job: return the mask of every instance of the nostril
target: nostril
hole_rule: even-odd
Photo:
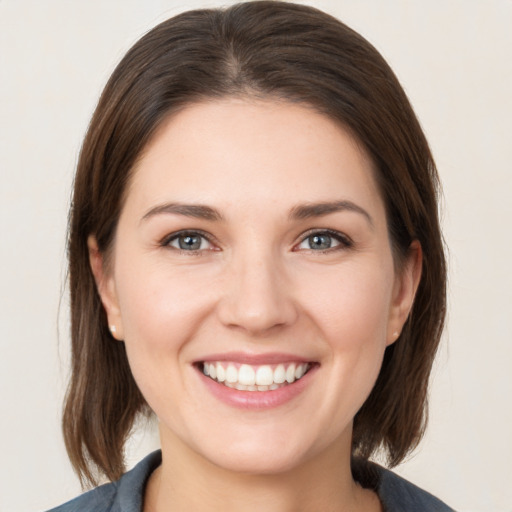
[[[262,300],[258,301],[253,297],[247,296],[255,294],[253,291],[241,298],[227,301],[220,305],[218,313],[221,322],[227,327],[240,329],[252,335],[267,333],[276,329],[291,325],[295,322],[297,315],[293,304],[288,302],[287,298],[282,298],[277,301],[272,300],[266,301]]]

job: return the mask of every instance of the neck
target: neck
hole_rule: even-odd
[[[245,512],[261,511],[272,512],[349,512],[377,512],[381,510],[378,498],[373,492],[363,489],[353,480],[350,468],[350,446],[341,438],[335,445],[290,470],[271,474],[257,474],[234,472],[213,464],[185,446],[172,443],[172,447],[162,443],[162,464],[153,474],[147,486],[143,512],[166,512],[183,510],[235,512],[241,510]]]

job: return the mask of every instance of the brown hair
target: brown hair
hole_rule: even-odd
[[[334,18],[314,8],[277,1],[253,1],[222,9],[189,11],[165,21],[141,38],[128,52],[113,73],[102,94],[83,143],[75,180],[69,232],[69,267],[71,302],[72,374],[64,409],[63,430],[69,457],[82,482],[95,482],[98,472],[116,480],[124,470],[123,446],[139,414],[150,412],[129,370],[124,344],[112,341],[89,263],[87,237],[94,234],[100,251],[108,257],[132,168],[163,119],[185,105],[205,99],[237,95],[280,99],[307,104],[347,127],[374,160],[377,180],[386,206],[391,240],[398,268],[412,241],[419,240],[423,249],[422,275],[413,308],[399,340],[387,348],[377,384],[354,419],[353,454],[367,458],[382,447],[390,465],[397,465],[419,441],[425,428],[428,379],[444,322],[446,269],[437,210],[438,178],[430,149],[402,87],[383,58],[364,38]]]

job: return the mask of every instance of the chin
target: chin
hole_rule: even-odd
[[[286,436],[281,432],[270,432],[268,428],[261,431],[240,426],[239,434],[228,435],[222,439],[217,437],[215,442],[211,442],[206,445],[196,447],[197,453],[216,466],[227,471],[244,474],[263,475],[273,475],[287,473],[298,467],[303,466],[305,462],[314,457],[316,453],[322,451],[322,447],[315,446],[307,436],[290,436],[288,431]],[[240,431],[245,431],[246,435],[241,436]]]
[[[247,450],[243,452],[238,451],[234,453],[228,449],[220,458],[218,453],[209,461],[217,466],[227,471],[241,474],[260,475],[274,475],[286,473],[301,465],[305,457],[304,455],[300,454],[283,453],[282,451],[276,454],[276,450],[266,450],[261,448],[258,450]]]

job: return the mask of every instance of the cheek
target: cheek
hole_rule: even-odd
[[[139,387],[153,409],[158,405],[151,402],[154,397],[160,395],[162,389],[181,389],[183,375],[179,371],[184,355],[184,348],[194,336],[204,317],[208,313],[210,300],[207,293],[201,293],[201,279],[191,278],[188,272],[170,272],[166,266],[142,259],[139,263],[132,257],[129,261],[125,261],[120,257],[116,263],[116,288],[123,326],[124,339],[131,370]]]
[[[130,368],[137,385],[148,404],[158,417],[173,428],[179,430],[184,406],[182,398],[187,392],[188,365],[184,364],[187,359],[187,348],[197,332],[208,309],[206,296],[197,293],[197,288],[187,278],[178,276],[168,276],[159,268],[149,268],[146,264],[144,272],[124,280],[119,290],[120,303],[125,336],[125,344]]]
[[[118,265],[119,275],[117,290],[126,340],[130,344],[141,344],[152,347],[152,350],[176,348],[193,335],[194,330],[199,324],[198,319],[208,311],[209,293],[202,284],[208,281],[206,276],[202,276],[198,273],[183,271],[170,271],[170,267],[159,262],[141,261],[139,265],[131,259],[125,266],[121,260]],[[139,268],[139,272],[132,271]]]
[[[328,290],[321,294],[311,294],[309,301],[309,314],[314,320],[314,325],[319,326],[324,342],[328,345],[330,377],[327,393],[338,403],[337,410],[347,412],[353,417],[366,399],[372,389],[380,370],[387,339],[387,328],[392,292],[392,280],[387,272],[375,271],[370,267],[353,268],[336,279],[331,278]]]
[[[315,283],[317,292],[305,294],[304,300],[311,314],[315,319],[315,324],[321,326],[325,331],[327,337],[333,347],[363,349],[368,345],[385,343],[391,301],[393,281],[392,277],[393,273],[392,266],[388,264],[389,270],[383,269],[378,265],[347,265],[342,272],[330,274],[323,279],[317,277],[305,286],[309,289],[315,289]],[[326,285],[319,291],[318,283],[324,281]]]

